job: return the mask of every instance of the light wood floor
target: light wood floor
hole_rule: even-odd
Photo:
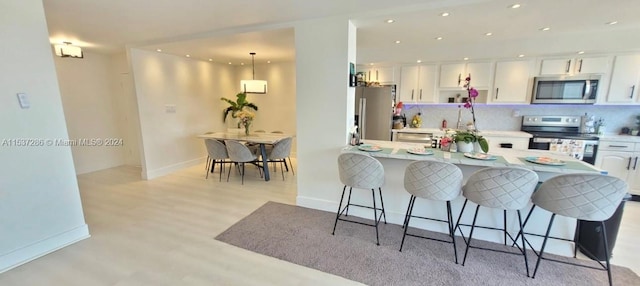
[[[92,285],[339,285],[361,285],[352,281],[311,269],[257,254],[216,241],[214,237],[268,201],[295,204],[296,186],[295,176],[286,172],[284,182],[279,174],[273,174],[270,182],[262,182],[254,168],[248,168],[245,184],[240,186],[240,177],[232,174],[230,182],[218,182],[217,175],[205,180],[203,166],[198,166],[150,181],[139,180],[140,169],[132,167],[120,167],[78,176],[85,215],[92,237],[9,271],[0,275],[0,285]],[[640,261],[632,257],[640,252],[636,239],[640,233],[640,203],[628,202],[613,258],[615,264],[627,266],[640,274]]]

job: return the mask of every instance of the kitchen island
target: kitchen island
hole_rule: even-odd
[[[424,147],[422,144],[411,143],[367,140],[365,143],[381,147],[381,151],[369,152],[359,150],[357,146],[347,146],[341,152],[356,152],[367,153],[381,161],[385,169],[385,183],[382,189],[387,218],[390,223],[401,224],[403,220],[410,196],[404,189],[403,183],[405,167],[414,160],[431,160],[448,162],[457,165],[462,170],[465,180],[474,172],[482,168],[496,166],[516,166],[533,170],[538,174],[541,182],[558,175],[570,173],[602,173],[600,169],[566,155],[540,150],[521,150],[497,148],[489,150],[489,154],[495,156],[495,160],[479,160],[465,157],[463,153],[451,153],[433,149],[433,155],[416,155],[408,153],[408,149]],[[418,199],[414,211],[414,215],[446,219],[445,203]],[[576,220],[558,216],[555,221],[551,236],[567,239],[572,239],[574,235]],[[526,232],[544,234],[550,216],[549,212],[537,208],[534,212],[525,228]],[[502,210],[492,210],[485,208],[481,208],[478,218],[478,224],[482,225],[501,228],[503,224]],[[573,243],[557,240],[550,240],[547,246],[548,252],[570,256],[573,252]],[[422,220],[412,220],[411,226],[447,233],[446,224]],[[497,231],[478,229],[474,233],[474,238],[502,243],[503,235]],[[548,157],[565,161],[566,165],[558,166],[541,165],[528,162],[524,158],[532,156]],[[515,212],[508,212],[507,227],[514,237],[518,229],[517,216]],[[369,192],[354,191],[352,200],[364,203],[370,203],[371,198]],[[473,216],[474,204],[469,202],[460,223],[470,224]],[[460,196],[452,202],[452,210],[457,219],[464,202],[464,197]],[[355,209],[349,213],[367,218],[371,216],[370,210],[360,211]],[[543,239],[534,236],[526,236],[538,250]],[[523,212],[523,219],[529,209],[525,208]],[[463,227],[466,236],[470,228]]]

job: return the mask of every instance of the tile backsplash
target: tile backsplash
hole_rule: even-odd
[[[622,127],[635,128],[636,116],[640,115],[640,106],[613,106],[591,105],[474,105],[477,127],[481,130],[500,130],[511,131],[520,130],[523,115],[553,115],[580,116],[586,113],[605,120],[606,133],[619,133]],[[422,115],[422,128],[440,128],[443,119],[447,120],[448,128],[455,128],[459,108],[455,105],[417,105],[405,104],[403,112],[407,117],[408,122],[419,111]],[[472,117],[470,109],[461,108],[462,125],[472,121]]]

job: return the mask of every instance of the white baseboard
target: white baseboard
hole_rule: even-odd
[[[172,173],[177,171],[204,163],[207,157],[203,157],[186,161],[167,166],[152,170],[147,170],[146,173],[143,170],[142,179],[149,180]]]
[[[47,238],[0,256],[0,273],[2,273],[55,251],[82,240],[90,237],[88,226],[84,223],[83,225]]]

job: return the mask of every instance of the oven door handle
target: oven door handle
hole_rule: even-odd
[[[553,138],[532,138],[534,143],[551,143],[552,140],[557,140]]]

